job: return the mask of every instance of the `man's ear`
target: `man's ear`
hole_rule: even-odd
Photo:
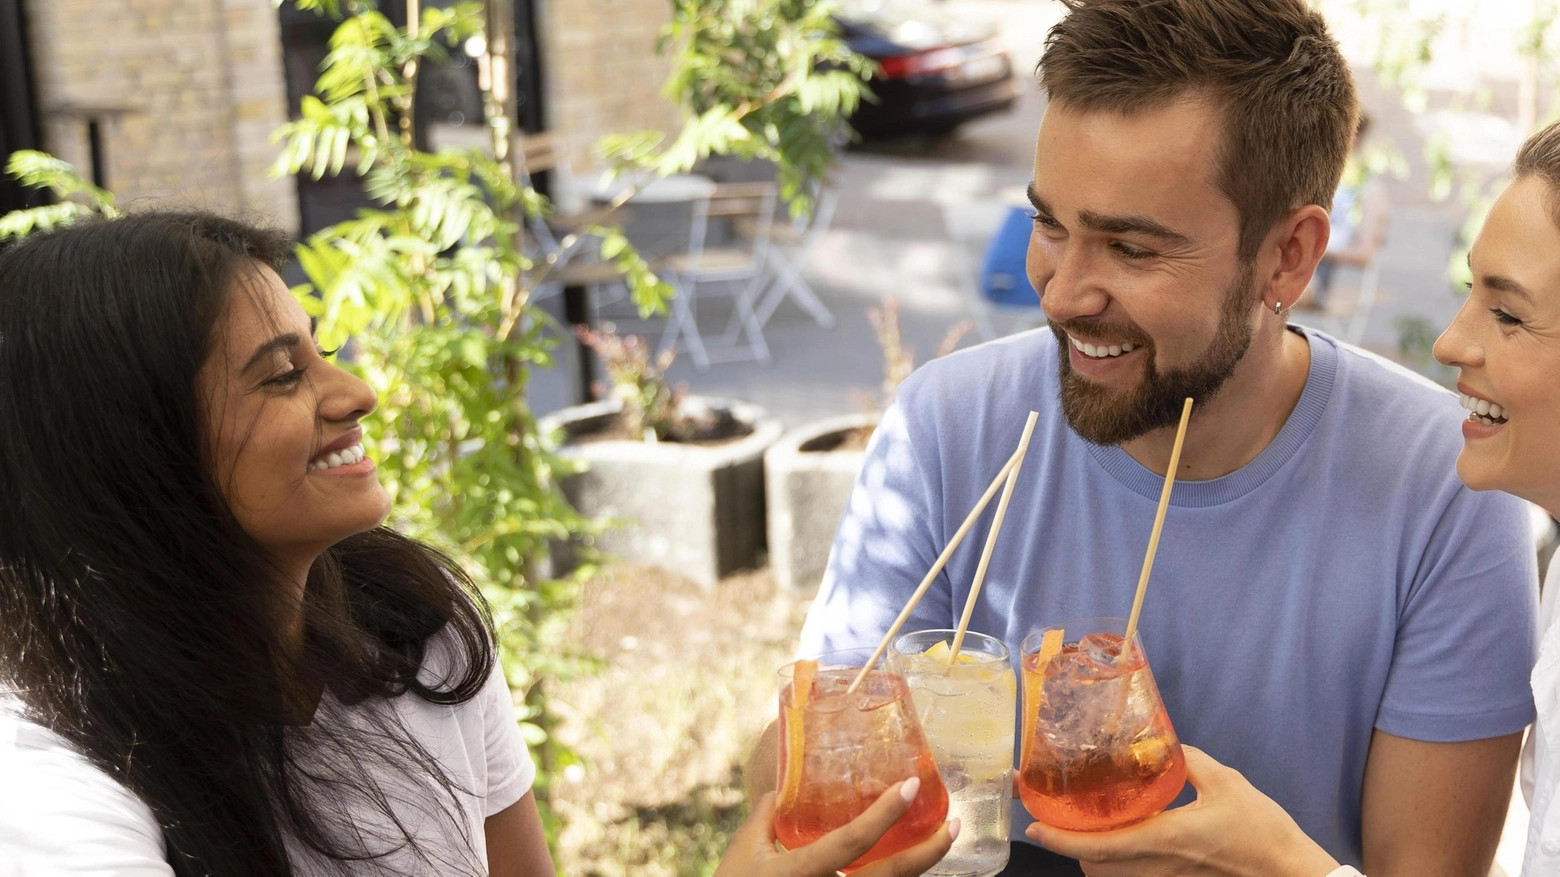
[[[1294,305],[1304,291],[1326,249],[1330,234],[1330,219],[1326,210],[1318,205],[1304,205],[1291,212],[1278,223],[1269,235],[1267,251],[1278,256],[1271,264],[1271,273],[1265,278],[1264,303],[1270,309],[1286,309]]]

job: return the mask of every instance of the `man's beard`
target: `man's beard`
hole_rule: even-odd
[[[1252,266],[1245,266],[1225,295],[1215,338],[1202,358],[1190,366],[1159,372],[1154,364],[1154,346],[1136,326],[1126,331],[1094,318],[1075,319],[1063,324],[1049,323],[1059,342],[1060,399],[1065,417],[1072,429],[1088,442],[1104,446],[1119,445],[1179,422],[1185,398],[1192,397],[1199,407],[1205,406],[1230,378],[1249,349],[1253,335],[1250,314],[1254,284]],[[1120,393],[1074,372],[1070,362],[1071,343],[1065,330],[1071,329],[1084,336],[1132,342],[1144,352],[1144,377],[1135,388]]]

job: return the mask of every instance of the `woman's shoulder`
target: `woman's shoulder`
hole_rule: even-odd
[[[129,877],[169,877],[173,873],[166,862],[164,840],[151,811],[134,794],[75,750],[66,740],[21,715],[15,699],[0,693],[0,862],[12,863],[17,869],[6,873],[19,875],[112,873]]]

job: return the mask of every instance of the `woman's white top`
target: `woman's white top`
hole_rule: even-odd
[[[1530,809],[1530,820],[1522,873],[1526,877],[1560,877],[1560,810],[1552,806],[1560,781],[1560,721],[1560,628],[1555,625],[1556,605],[1560,598],[1560,553],[1556,552],[1548,569],[1539,611],[1540,649],[1531,677],[1538,720],[1529,732],[1521,761],[1521,784]]]
[[[113,875],[117,877],[171,877],[162,834],[148,806],[109,775],[88,762],[60,737],[19,717],[0,691],[0,877],[41,877],[45,875]],[[435,868],[403,851],[384,859],[393,872],[404,874],[487,873],[483,821],[519,801],[531,788],[536,770],[518,728],[513,701],[498,662],[480,694],[462,705],[434,705],[409,692],[387,701],[377,698],[344,708],[327,693],[316,721],[361,719],[365,710],[393,709],[409,733],[464,791],[457,795],[460,824],[457,828],[438,806],[448,807],[449,798],[424,777],[413,780],[400,771],[369,764],[368,770],[390,799],[398,817],[409,827]],[[436,636],[418,677],[430,686],[444,677],[446,662]],[[309,851],[289,842],[289,855],[297,875],[321,874]],[[383,814],[349,814],[352,823],[367,837],[382,836]]]

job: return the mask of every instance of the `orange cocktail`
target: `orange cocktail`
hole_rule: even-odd
[[[1178,796],[1185,782],[1185,759],[1136,634],[1128,658],[1121,660],[1125,620],[1104,618],[1075,621],[1030,635],[1021,646],[1024,702],[1018,792],[1027,811],[1039,822],[1068,830],[1101,831],[1127,826],[1160,812]]]
[[[781,669],[778,781],[775,827],[777,838],[789,850],[810,844],[862,814],[889,787],[912,776],[921,777],[921,791],[913,804],[874,846],[844,870],[848,872],[908,848],[930,837],[946,818],[949,800],[901,673],[893,670],[873,670],[854,693],[846,693],[870,651],[825,654],[819,661],[799,661]]]

